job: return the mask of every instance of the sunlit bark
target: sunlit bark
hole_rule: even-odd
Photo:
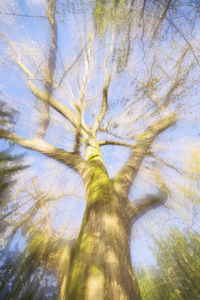
[[[69,275],[67,291],[65,299],[90,299],[140,299],[139,292],[131,264],[130,247],[130,236],[132,219],[128,217],[128,201],[123,203],[114,189],[113,184],[109,178],[100,154],[95,153],[93,157],[91,154],[88,158],[87,169],[83,177],[86,190],[87,203],[78,239],[72,254],[71,267]]]

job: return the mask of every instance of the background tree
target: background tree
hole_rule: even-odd
[[[4,217],[7,221],[7,227],[11,228],[6,242],[4,246],[1,250],[1,259],[0,276],[1,280],[0,293],[1,297],[12,299],[34,299],[57,299],[59,291],[58,286],[58,282],[59,276],[63,276],[59,266],[58,255],[62,257],[62,252],[68,247],[69,242],[65,240],[62,240],[55,236],[52,231],[51,220],[47,210],[47,206],[49,202],[58,200],[59,196],[58,194],[55,198],[47,192],[43,192],[38,189],[37,181],[34,177],[32,187],[30,186],[24,190],[18,190],[18,195],[20,193],[21,207],[17,207],[17,211],[12,210],[10,214]],[[18,246],[13,247],[12,242],[14,237],[18,231],[20,231],[24,240],[24,244],[23,249],[20,250]],[[22,214],[22,207],[28,205],[26,204],[32,202],[32,205]],[[10,221],[17,216],[18,217],[14,222]],[[58,268],[60,272],[58,273]]]
[[[5,149],[0,152],[0,231],[1,235],[0,246],[0,259],[1,257],[0,266],[1,281],[0,288],[0,297],[5,298],[8,296],[8,281],[6,286],[4,286],[4,281],[7,276],[3,279],[2,273],[4,268],[6,267],[6,273],[3,274],[6,275],[11,271],[10,270],[11,265],[7,264],[8,260],[7,259],[9,255],[5,249],[5,241],[3,237],[8,228],[10,224],[8,220],[9,216],[17,209],[18,205],[16,204],[13,205],[11,202],[11,189],[16,180],[16,176],[18,172],[26,167],[21,163],[22,159],[22,155],[13,155],[13,146],[10,142],[10,145],[5,145]],[[0,124],[1,128],[6,127],[12,127],[16,121],[17,112],[7,106],[5,102],[1,101],[0,104]],[[15,251],[12,255],[12,260],[10,256],[10,261],[14,262],[13,269],[15,270],[14,266],[16,262],[15,258],[16,259],[20,252]]]
[[[108,21],[113,20],[114,26],[110,26],[109,31],[103,24],[103,29],[98,29],[100,21],[106,18],[110,1],[105,2],[105,12],[99,14],[98,1],[83,11],[85,1],[81,2],[78,24],[75,14],[69,12],[73,3],[67,2],[68,11],[64,10],[61,1],[49,0],[41,3],[36,7],[27,4],[22,8],[29,13],[17,13],[20,8],[14,0],[14,8],[2,4],[10,18],[7,23],[3,24],[1,34],[3,51],[2,62],[5,78],[11,74],[7,67],[11,68],[15,87],[14,96],[9,91],[9,82],[4,82],[4,94],[14,98],[15,104],[19,96],[18,105],[24,116],[18,121],[15,133],[7,128],[0,129],[0,138],[10,140],[22,147],[39,152],[65,165],[81,177],[85,188],[86,206],[79,234],[72,250],[67,251],[66,273],[60,277],[62,281],[60,293],[60,299],[139,299],[140,295],[132,267],[130,253],[130,236],[133,223],[144,213],[165,203],[168,195],[172,198],[177,191],[173,180],[166,180],[175,176],[174,172],[181,172],[183,183],[186,174],[175,160],[170,161],[168,143],[175,149],[175,143],[181,135],[181,130],[185,124],[183,118],[187,119],[191,113],[199,111],[199,105],[194,95],[198,90],[199,67],[198,62],[199,50],[196,42],[198,33],[193,20],[193,31],[190,23],[181,25],[182,19],[178,17],[179,27],[170,19],[167,13],[173,13],[176,17],[176,1],[169,1],[163,4],[153,1],[115,1],[115,7]],[[114,156],[110,155],[110,164],[114,164],[115,173],[110,176],[110,169],[104,162],[100,148],[107,145],[126,147],[128,159],[118,169],[113,161]],[[145,174],[152,186],[157,187],[158,192],[152,193],[133,201],[132,197],[133,187],[138,172]],[[28,18],[29,22],[25,27],[36,42],[31,41],[25,34],[24,21],[13,21],[13,17]],[[158,142],[163,148],[161,134],[165,137],[166,153],[159,153]],[[17,23],[15,37],[11,33],[9,21]],[[186,127],[188,135],[197,135],[190,123]],[[39,235],[35,243],[40,249],[43,238]],[[48,29],[49,35],[48,41],[42,41]],[[185,14],[190,10],[189,1],[184,9]],[[41,35],[34,33],[38,25]],[[27,105],[27,99],[32,103],[33,107]],[[25,128],[23,118],[28,117]],[[75,10],[80,4],[76,1]],[[64,12],[68,18],[64,19]],[[190,41],[187,34],[191,34]]]
[[[5,145],[6,148],[0,152],[0,229],[1,233],[6,229],[7,225],[6,217],[10,214],[11,209],[9,209],[10,195],[10,190],[15,181],[14,176],[19,171],[26,167],[21,164],[22,156],[20,155],[13,155],[12,152],[13,148],[13,144],[10,143],[10,145]],[[16,120],[17,112],[7,107],[6,103],[0,101],[0,122],[1,128],[10,126],[11,129]]]
[[[10,147],[9,147],[3,151],[0,152],[0,199],[1,208],[6,202],[6,198],[9,196],[6,196],[6,192],[8,192],[9,188],[12,184],[13,183],[12,179],[12,175],[13,175],[18,171],[24,168],[20,163],[20,159],[23,157],[11,155],[10,153],[12,149],[12,145],[10,143]],[[12,126],[14,124],[15,120],[15,116],[17,112],[8,108],[4,102],[0,102],[0,122],[1,128],[8,125]]]
[[[158,267],[154,267],[150,270],[140,271],[139,277],[140,277],[139,281],[141,289],[142,299],[178,299],[182,300],[189,299],[198,299],[200,293],[199,288],[200,273],[199,250],[200,245],[199,234],[192,231],[186,234],[184,234],[176,230],[171,230],[166,238],[155,238],[157,247],[154,249],[156,257],[158,263]]]

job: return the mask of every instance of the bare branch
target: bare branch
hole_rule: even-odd
[[[138,137],[138,142],[133,148],[129,157],[129,158],[125,164],[121,169],[117,175],[114,180],[114,185],[117,191],[126,195],[128,194],[130,187],[138,172],[143,160],[147,153],[154,140],[158,137],[159,134],[176,123],[176,114],[172,114],[166,116],[153,124],[144,132]]]
[[[146,4],[146,1],[148,0],[143,0],[142,10],[141,11],[140,16],[142,19],[143,16]]]
[[[69,121],[75,128],[78,128],[79,124],[77,116],[69,109],[65,106],[57,101],[53,96],[49,94],[48,90],[42,91],[41,91],[35,86],[31,80],[30,81],[29,79],[27,84],[31,92],[39,99],[53,108]],[[23,72],[31,79],[35,79],[33,75],[21,61],[20,59],[16,57],[15,60],[16,63]],[[12,45],[1,32],[0,35],[2,38],[8,45],[15,54],[19,57],[20,55]],[[89,130],[85,124],[82,124],[81,129],[84,129],[83,130],[82,134],[86,137],[88,136]],[[45,107],[43,112],[46,119],[48,122],[48,110],[46,111]]]
[[[174,91],[178,89],[183,82],[184,78],[184,74],[182,74],[181,69],[181,67],[185,57],[189,50],[189,46],[188,48],[187,44],[182,54],[181,55],[180,59],[178,60],[176,64],[177,68],[176,74],[174,79],[171,85],[171,86],[166,94],[163,98],[165,99],[163,105],[162,103],[162,107],[167,107],[170,102],[171,96],[173,95]]]
[[[177,31],[178,33],[179,31],[179,33],[185,41],[189,47],[192,52],[193,55],[198,65],[200,65],[198,57],[197,57],[191,44],[187,38],[184,34],[174,23],[174,22],[171,21],[173,20],[168,20],[170,19],[166,17],[166,20],[171,24],[172,24]]]
[[[23,72],[31,78],[33,79],[34,77],[33,75],[28,69],[21,61],[20,58],[19,60],[20,55],[17,51],[13,46],[11,42],[9,42],[5,36],[1,31],[0,34],[1,38],[5,41],[3,42],[6,42],[9,47],[17,56],[16,58],[15,56],[15,61],[16,63]]]
[[[62,83],[64,80],[67,74],[74,66],[78,61],[82,54],[86,48],[88,44],[88,41],[87,41],[79,53],[74,60],[69,66],[63,73],[62,76],[59,81],[57,85],[54,89],[55,89],[59,88],[62,84]]]
[[[41,91],[30,81],[28,81],[28,86],[33,94],[39,99],[44,102],[48,104],[52,107],[64,117],[76,128],[78,125],[78,120],[75,114],[69,109],[65,106],[59,102],[52,96],[46,91]]]
[[[14,133],[9,132],[5,130],[1,129],[0,132],[0,139],[3,138],[8,139],[21,146],[25,148],[33,150],[39,152],[60,162],[66,165],[71,168],[75,171],[81,174],[83,165],[84,165],[84,161],[79,155],[72,152],[68,152],[62,149],[53,146],[40,139],[36,139],[36,138],[32,140],[26,139],[23,138]]]
[[[137,201],[131,202],[129,212],[128,211],[129,217],[130,219],[134,218],[134,222],[135,222],[143,215],[152,209],[154,209],[164,205],[167,200],[168,196],[166,192],[160,189],[159,189],[158,193],[154,194],[147,194],[144,198],[136,200]]]
[[[49,95],[53,94],[52,93],[53,87],[53,79],[54,73],[56,66],[57,41],[57,26],[55,18],[56,5],[56,1],[49,1],[46,8],[46,12],[47,16],[51,29],[50,45],[49,48],[48,63],[46,71],[46,76],[44,84],[44,87],[48,94]],[[36,137],[39,138],[44,138],[45,135],[50,122],[50,107],[48,103],[49,102],[42,102],[41,120],[40,121],[39,126],[36,133]]]
[[[152,43],[155,38],[159,29],[159,27],[160,29],[163,22],[166,17],[166,15],[169,9],[170,5],[172,1],[173,0],[169,0],[164,2],[164,6],[162,12],[162,13],[158,22],[157,23],[155,30],[154,30],[152,38]]]
[[[105,140],[106,141],[101,141],[99,142],[99,146],[113,145],[122,146],[130,148],[134,148],[134,145],[129,144],[124,142],[117,141]]]
[[[113,137],[117,138],[121,140],[126,140],[128,139],[135,140],[135,138],[132,134],[131,136],[127,134],[128,135],[121,136],[121,135],[110,131],[110,127],[112,126],[112,123],[110,122],[107,127],[103,127],[101,128],[100,126],[99,131],[104,132],[107,134],[112,136]],[[102,146],[104,145],[104,141],[102,141],[101,143],[100,141],[100,145],[102,142]],[[135,118],[133,122],[137,120]],[[130,124],[129,122],[128,126]],[[107,142],[106,140],[105,142]]]
[[[36,214],[38,212],[42,205],[41,203],[41,199],[40,197],[34,200],[37,201],[28,209],[24,215],[20,217],[19,222],[18,220],[12,229],[9,235],[9,240],[8,245],[11,242],[18,229],[22,228],[25,224],[26,226]]]
[[[77,152],[79,152],[80,147],[81,143],[80,141],[81,135],[81,127],[84,126],[85,126],[84,117],[84,113],[86,105],[85,96],[86,91],[87,87],[88,80],[90,67],[91,62],[92,50],[95,34],[94,32],[93,36],[90,41],[88,49],[86,49],[85,66],[85,71],[83,76],[82,85],[80,89],[80,97],[79,101],[76,105],[77,113],[78,117],[79,125],[76,129],[76,138],[74,151]]]
[[[20,17],[36,18],[42,18],[47,19],[47,17],[46,16],[34,15],[21,14],[10,12],[11,13],[3,12],[5,13],[0,13],[0,15],[8,15]]]
[[[47,202],[46,200],[47,196],[43,194],[39,188],[37,180],[37,178],[35,177],[32,179],[35,191],[36,196],[35,196],[38,200],[39,204],[40,202],[40,207],[41,207],[43,211],[43,215],[45,216],[45,223],[44,230],[46,234],[50,236],[53,232],[53,228],[51,220],[51,217],[48,210],[46,202]]]
[[[102,101],[101,105],[101,109],[97,118],[95,121],[95,122],[92,129],[92,133],[95,137],[96,135],[96,134],[99,129],[100,125],[104,118],[107,111],[107,106],[108,94],[108,90],[110,83],[110,78],[111,80],[110,74],[107,68],[107,61],[108,57],[106,57],[104,61],[104,69],[106,74],[106,78],[105,83],[103,89]]]
[[[167,166],[167,167],[172,169],[179,173],[181,175],[186,175],[186,173],[178,168],[174,166],[168,162],[161,158],[157,156],[152,152],[150,152],[152,151],[148,152],[148,156],[149,155],[162,163]]]
[[[65,118],[76,128],[80,127],[79,126],[79,121],[76,115],[68,108],[64,105],[59,102],[52,96],[47,93],[47,91],[41,91],[30,81],[28,81],[28,85],[32,93],[38,98],[42,101],[43,101],[47,103]],[[81,127],[81,134],[86,138],[88,138],[88,135],[91,135],[90,132],[89,128],[87,127],[85,123],[82,122]]]
[[[78,117],[79,124],[78,127],[76,129],[76,136],[75,140],[74,151],[75,153],[79,153],[80,152],[81,140],[80,142],[81,134],[81,127],[82,113],[81,108],[79,106],[77,107]]]

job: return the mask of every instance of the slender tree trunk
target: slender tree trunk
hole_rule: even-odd
[[[88,167],[85,172],[84,181],[86,189],[87,204],[80,231],[79,236],[71,257],[71,264],[70,268],[66,294],[66,300],[85,300],[98,300],[105,299],[112,300],[125,299],[136,300],[140,299],[138,288],[132,269],[130,253],[130,240],[131,222],[128,218],[125,212],[126,203],[124,203],[119,199],[107,174],[103,161],[99,155],[95,154],[88,159]]]

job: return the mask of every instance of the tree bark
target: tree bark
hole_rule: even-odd
[[[72,252],[68,281],[64,300],[73,300],[77,299],[98,300],[105,299],[112,300],[130,300],[140,300],[139,291],[131,263],[130,248],[130,244],[131,220],[126,213],[126,206],[128,210],[128,202],[120,199],[115,191],[112,183],[107,174],[100,152],[97,151],[88,157],[88,163],[83,178],[86,190],[87,203],[78,239],[76,244]]]

